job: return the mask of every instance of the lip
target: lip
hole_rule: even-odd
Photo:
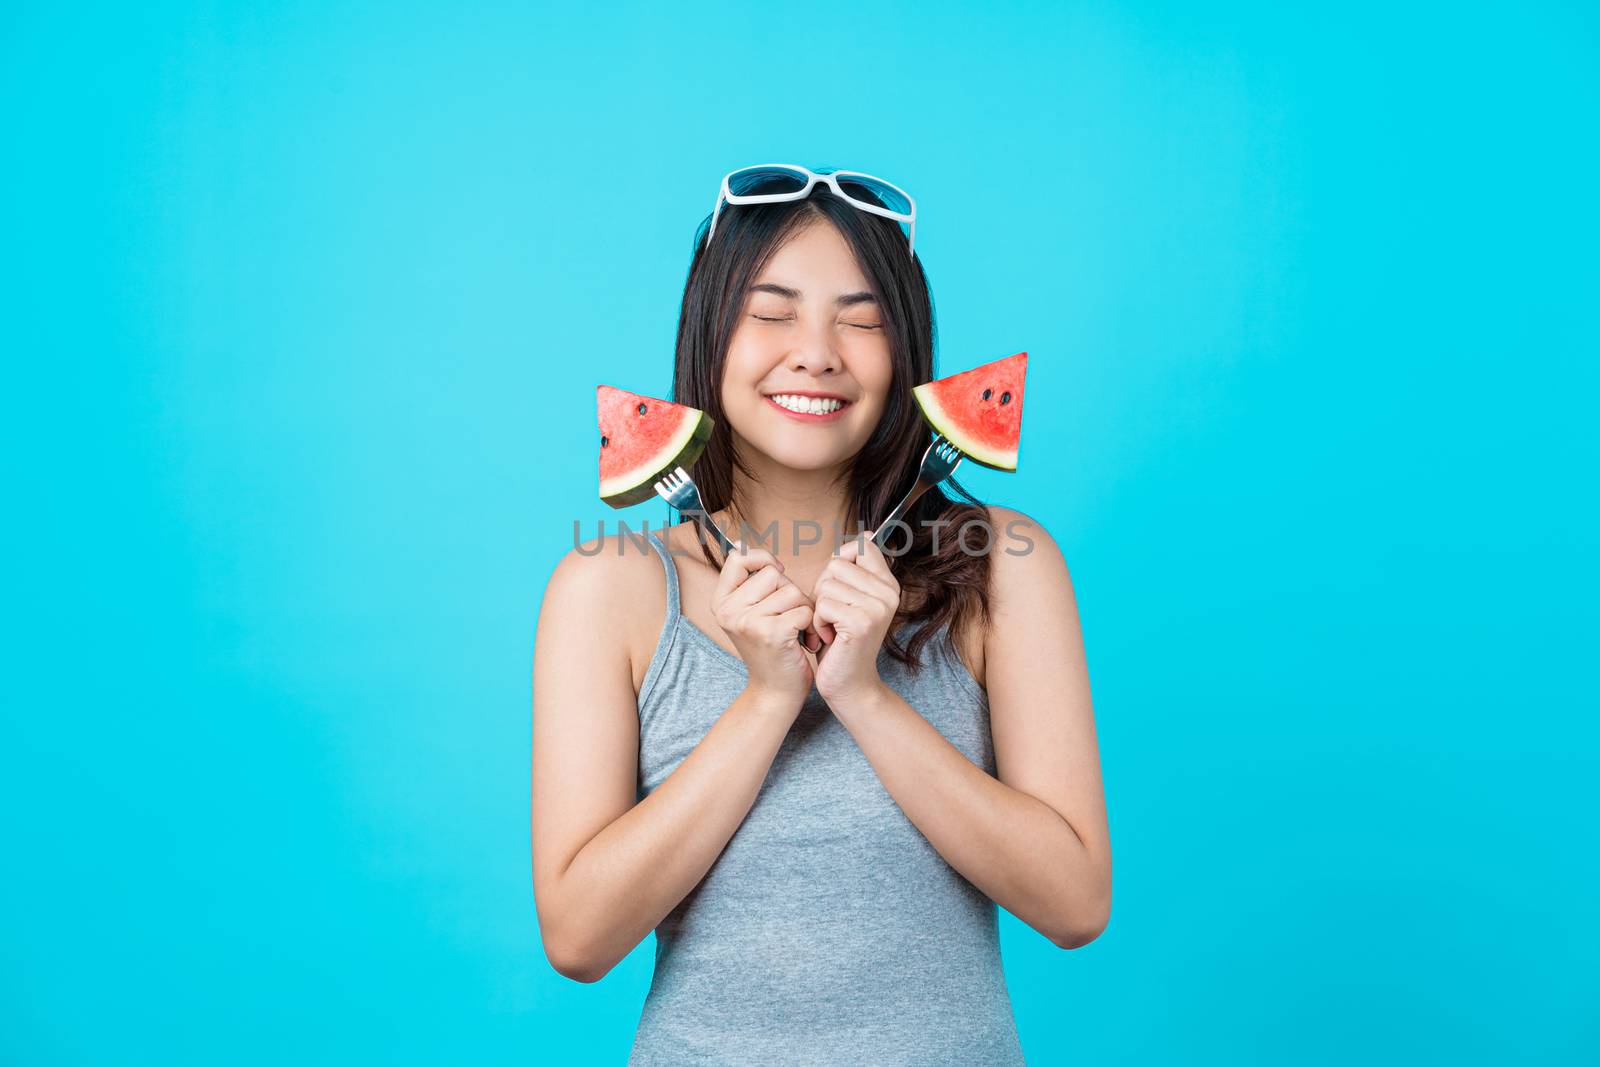
[[[844,414],[853,403],[835,394],[804,390],[781,390],[776,393],[762,397],[770,407],[782,414],[798,421],[809,422],[824,422],[836,420]],[[832,412],[824,414],[801,413],[792,411],[773,401],[773,395],[793,395],[840,400],[842,405]]]

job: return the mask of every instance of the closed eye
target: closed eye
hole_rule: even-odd
[[[773,322],[782,322],[789,321],[791,317],[774,317],[752,314],[751,317],[760,321]],[[845,325],[864,330],[876,330],[882,328],[881,324],[845,323]]]

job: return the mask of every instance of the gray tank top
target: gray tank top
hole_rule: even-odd
[[[747,816],[704,878],[656,928],[655,970],[628,1061],[634,1067],[693,1064],[840,1065],[1020,1065],[1024,1061],[1001,966],[996,904],[947,864],[891,798],[856,743],[812,688]],[[676,564],[653,532],[648,539],[665,566],[668,595],[666,620],[639,694],[639,799],[651,794],[698,744],[748,681],[747,666],[682,614]],[[879,659],[880,676],[972,762],[995,774],[986,694],[956,656],[942,631],[925,648],[922,671],[914,675],[885,653]]]

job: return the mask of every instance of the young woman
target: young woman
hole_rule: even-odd
[[[934,323],[927,281],[898,222],[858,205],[903,206],[865,177],[778,203],[723,203],[700,229],[681,306],[673,399],[711,413],[716,432],[692,471],[707,511],[741,546],[726,559],[691,521],[578,546],[557,565],[542,602],[534,658],[532,845],[536,906],[545,951],[561,975],[593,983],[655,930],[655,974],[632,1046],[632,1064],[1022,1064],[999,948],[996,903],[1065,949],[1094,940],[1110,918],[1111,856],[1088,680],[1069,571],[1049,534],[1019,512],[929,490],[880,549],[864,536],[909,489],[930,436],[909,390],[933,378]],[[735,173],[725,188],[737,196],[798,191],[798,182],[777,172]]]

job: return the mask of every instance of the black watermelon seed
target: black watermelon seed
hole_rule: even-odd
[[[984,388],[982,395],[982,399],[987,400],[991,397],[992,389],[988,388]]]
[[[646,413],[646,404],[640,403],[638,406],[637,410],[640,415]]]
[[[609,442],[608,436],[602,435],[601,443],[602,447],[606,447]]]
[[[1010,398],[1010,394],[1008,390],[1002,394],[1000,402],[1003,405],[1008,403]]]

